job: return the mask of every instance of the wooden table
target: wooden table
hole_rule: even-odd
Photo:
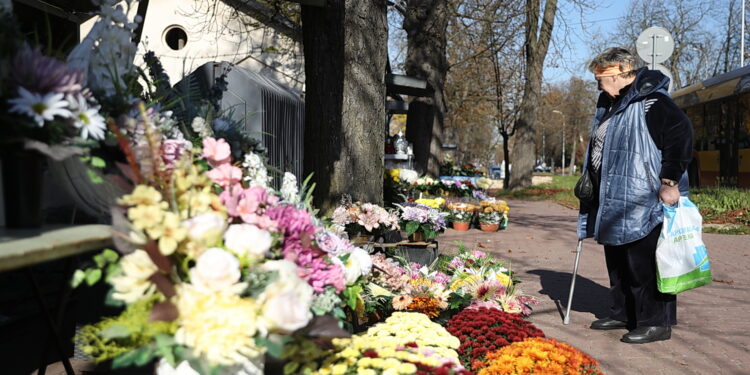
[[[34,291],[35,296],[50,329],[50,334],[62,358],[63,365],[68,375],[74,375],[73,369],[68,359],[64,357],[62,340],[59,333],[58,324],[53,317],[39,289],[39,285],[32,271],[32,266],[46,262],[60,259],[111,246],[113,245],[110,225],[82,225],[78,226],[63,226],[45,227],[34,229],[16,229],[0,228],[0,272],[24,268]],[[66,306],[69,289],[67,282],[61,300],[57,316],[61,316]],[[39,374],[43,374],[46,369],[46,356],[48,348],[46,344],[42,346],[42,357],[39,369]]]

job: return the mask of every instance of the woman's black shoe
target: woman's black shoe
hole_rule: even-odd
[[[623,329],[627,328],[627,324],[628,323],[607,317],[605,318],[599,319],[592,322],[590,326],[591,329],[600,330],[604,330]]]
[[[652,342],[656,341],[667,340],[671,338],[671,326],[645,326],[643,327],[639,327],[622,336],[621,340],[622,342],[639,344]]]

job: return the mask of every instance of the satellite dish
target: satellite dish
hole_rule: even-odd
[[[673,91],[673,86],[672,77],[671,73],[668,68],[662,65],[657,63],[653,68],[650,69],[654,70],[658,70],[670,79],[668,91],[671,92]]]
[[[642,58],[647,63],[651,69],[655,69],[654,65],[665,61],[670,57],[674,50],[674,41],[671,35],[665,28],[654,26],[643,31],[636,40],[636,48],[638,56]]]

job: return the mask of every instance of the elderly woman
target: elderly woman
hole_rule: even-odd
[[[583,172],[589,174],[593,187],[593,197],[581,200],[578,224],[578,238],[593,238],[604,247],[612,300],[608,317],[594,321],[590,328],[599,330],[630,329],[620,340],[627,343],[646,343],[671,338],[671,325],[676,325],[676,297],[658,292],[656,281],[655,251],[663,220],[662,204],[674,205],[681,195],[687,195],[687,167],[692,158],[692,124],[667,93],[669,78],[657,71],[637,67],[636,57],[624,48],[609,48],[593,59],[588,67],[594,74],[601,92],[598,100]]]

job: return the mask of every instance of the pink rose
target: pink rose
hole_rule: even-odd
[[[209,164],[214,167],[228,163],[231,161],[231,150],[229,144],[223,139],[215,139],[210,137],[203,140],[203,157],[207,159]]]

